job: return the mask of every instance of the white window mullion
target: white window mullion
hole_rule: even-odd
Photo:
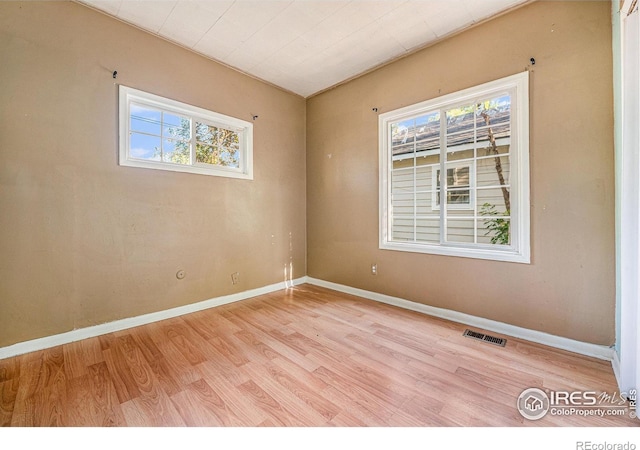
[[[393,206],[395,191],[393,183],[393,175],[394,171],[393,160],[391,157],[392,153],[392,138],[391,123],[389,123],[386,128],[387,138],[386,145],[389,150],[389,157],[385,158],[385,165],[388,165],[388,170],[385,171],[385,177],[387,177],[387,183],[385,191],[387,198],[386,206],[387,210],[386,217],[386,222],[388,233],[388,240],[392,240],[395,233],[395,227],[397,223],[395,220],[396,213]]]
[[[195,120],[192,116],[190,119],[190,146],[189,144],[190,152],[190,165],[194,165],[197,161],[196,156],[197,141],[196,136],[196,131]]]
[[[473,134],[474,138],[473,149],[473,162],[470,169],[470,202],[473,202],[473,212],[474,220],[473,218],[474,243],[478,244],[477,228],[478,230],[478,216],[476,196],[475,175],[477,165],[475,162],[477,159],[477,115],[476,117],[477,109],[477,102],[474,106],[474,130]]]
[[[447,117],[445,109],[440,109],[440,174],[439,178],[440,188],[440,244],[443,245],[447,240],[447,219],[446,215],[447,207],[446,191],[447,175],[446,161],[447,149],[446,143],[447,137]]]
[[[413,135],[413,242],[418,242],[418,162],[416,158],[417,142],[416,123],[414,118],[413,125],[414,132]]]

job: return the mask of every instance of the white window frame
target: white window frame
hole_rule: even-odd
[[[119,85],[119,164],[123,166],[200,174],[252,180],[253,176],[253,123],[184,103],[125,86]],[[192,156],[190,164],[180,164],[169,162],[135,158],[130,153],[131,120],[131,104],[141,105],[148,108],[189,118],[192,122],[192,130],[190,142]],[[239,167],[228,167],[217,165],[198,163],[195,159],[195,138],[193,125],[195,121],[221,128],[232,130],[238,134],[239,140]]]
[[[385,113],[379,116],[379,168],[379,204],[380,210],[379,249],[424,253],[530,264],[530,207],[529,166],[529,77],[527,71]],[[505,91],[511,92],[510,184],[511,206],[510,245],[478,244],[447,242],[443,238],[446,225],[445,207],[440,216],[440,243],[396,241],[392,240],[391,193],[392,145],[391,124],[413,117],[482,100]],[[446,148],[441,148],[439,166],[441,174],[445,173]]]

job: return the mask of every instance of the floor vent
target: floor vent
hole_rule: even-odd
[[[466,329],[463,336],[482,341],[496,345],[504,347],[506,344],[506,339],[483,334],[483,333],[476,332]]]

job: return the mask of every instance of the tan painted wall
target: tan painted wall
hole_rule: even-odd
[[[0,2],[0,347],[35,338],[190,303],[283,281],[285,264],[293,263],[295,278],[305,274],[305,100],[245,76],[83,6],[67,2]],[[117,164],[117,93],[116,82],[246,120],[256,113],[260,117],[254,124],[254,181],[122,167]],[[240,272],[240,283],[232,286],[230,273]],[[178,280],[174,274],[181,269],[186,271],[186,279]],[[118,80],[112,79],[112,70],[118,70]]]
[[[588,342],[608,345],[613,341],[614,274],[613,155],[610,15],[608,2],[536,2],[306,101],[307,164],[305,170],[305,101],[76,4],[65,2],[0,2],[0,346],[177,306],[282,281],[284,265],[293,262],[295,277],[305,275],[305,210],[308,206],[308,275]],[[532,265],[524,265],[378,250],[378,152],[376,107],[383,112],[524,70],[531,56],[537,59],[531,77],[531,161]],[[255,123],[255,180],[246,181],[117,166],[117,89],[111,71],[119,70],[117,82],[247,120],[252,113],[261,116]],[[229,275],[238,270],[242,282],[232,286]],[[380,275],[370,276],[370,263],[377,262]],[[182,282],[174,276],[180,268],[188,274]]]
[[[609,2],[535,2],[308,100],[307,105],[307,204],[308,276],[331,281],[596,344],[612,345],[614,337],[614,187],[611,21]],[[537,59],[530,78],[530,134],[532,265],[378,250],[378,116],[371,109],[377,107],[381,113],[525,70],[531,57]],[[379,275],[371,276],[370,265],[377,262]]]

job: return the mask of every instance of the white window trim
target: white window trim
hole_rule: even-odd
[[[249,122],[170,99],[125,86],[119,85],[119,164],[123,166],[200,174],[253,180],[253,124]],[[239,168],[235,168],[205,164],[195,162],[191,165],[176,164],[169,162],[147,160],[131,157],[130,152],[130,116],[132,103],[149,107],[157,110],[191,118],[200,122],[236,131],[240,141],[240,158]],[[195,136],[191,136],[191,140],[195,141]]]
[[[527,71],[517,74],[385,113],[379,116],[379,162],[380,174],[379,209],[380,213],[379,234],[379,249],[433,254],[529,264],[531,259],[530,252],[530,209],[529,164],[529,75]],[[510,213],[511,221],[511,245],[459,244],[450,242],[424,243],[393,241],[390,236],[391,228],[391,217],[389,213],[391,193],[390,171],[391,151],[391,136],[389,130],[389,123],[400,121],[409,117],[427,113],[437,109],[454,107],[507,90],[515,89],[512,99],[512,131],[510,155],[511,159],[511,195],[514,200]]]

